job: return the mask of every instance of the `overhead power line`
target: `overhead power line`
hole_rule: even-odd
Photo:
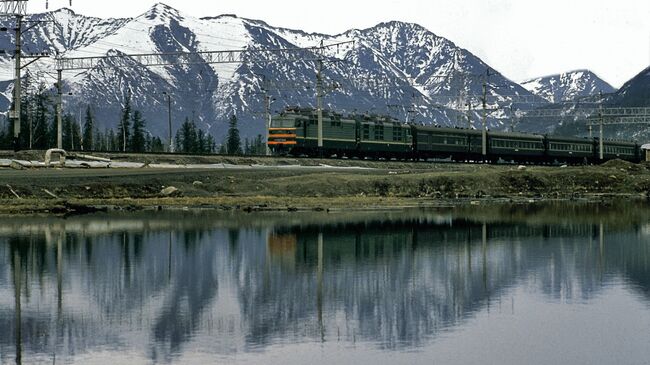
[[[280,59],[284,61],[316,61],[324,57],[323,50],[350,42],[342,42],[321,47],[299,48],[286,48],[265,50],[261,49],[214,51],[182,52],[158,53],[130,54],[122,54],[91,57],[77,57],[73,58],[57,57],[56,62],[56,69],[64,71],[90,69],[100,66],[102,62],[111,61],[132,60],[144,67],[183,64],[208,64],[253,62],[257,59],[267,61],[271,59]]]
[[[164,53],[130,54],[117,54],[102,56],[68,58],[60,56],[56,58],[57,78],[57,109],[58,141],[61,141],[62,107],[62,71],[91,69],[102,66],[104,62],[111,61],[111,67],[131,67],[135,65],[148,67],[184,64],[219,64],[252,62],[261,61],[267,63],[271,60],[294,61],[316,61],[318,66],[317,75],[317,104],[321,105],[323,97],[321,71],[326,51],[346,44],[353,43],[353,40],[326,45],[321,42],[320,46],[300,48],[282,48],[266,50],[260,49],[229,50],[221,51],[176,52]],[[322,118],[319,118],[318,127],[320,132],[322,129]],[[133,62],[121,62],[129,60]],[[269,106],[267,100],[267,111]]]

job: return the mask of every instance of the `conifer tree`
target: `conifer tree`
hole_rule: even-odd
[[[145,122],[142,116],[140,111],[136,110],[133,114],[132,123],[132,135],[130,143],[131,151],[136,152],[143,152],[146,150],[145,131]]]
[[[164,146],[162,141],[160,137],[152,137],[149,147],[150,152],[163,152],[164,150]]]
[[[229,127],[227,141],[227,153],[230,155],[241,155],[242,153],[241,142],[238,128],[237,127],[237,119],[235,115],[232,115],[229,122]]]
[[[47,93],[45,85],[41,83],[33,100],[33,110],[34,114],[32,118],[33,127],[32,128],[33,135],[32,136],[32,148],[39,149],[48,149],[51,145],[51,141],[49,127],[48,123],[50,119],[54,117],[51,112],[51,101]]]
[[[62,136],[63,148],[66,150],[79,150],[81,146],[81,134],[79,124],[75,121],[73,116],[69,114],[65,114],[62,119]],[[56,129],[55,125],[52,129]]]
[[[95,133],[94,118],[90,106],[87,106],[85,115],[85,119],[83,133],[83,137],[82,141],[83,143],[82,150],[95,150],[96,147],[94,141]]]
[[[214,153],[216,149],[216,144],[214,138],[211,134],[208,133],[207,135],[206,148],[206,153]]]
[[[250,155],[252,154],[251,147],[248,137],[244,139],[244,143],[243,154],[246,155]]]
[[[108,129],[107,133],[106,134],[107,146],[107,150],[110,151],[120,151],[122,148],[122,144],[121,146],[120,142],[122,139],[121,134],[118,136],[113,129]]]
[[[130,89],[125,98],[124,107],[123,105],[120,122],[118,126],[118,132],[121,144],[119,149],[124,152],[129,150],[130,132],[131,108],[131,94]]]
[[[219,147],[218,153],[222,155],[226,155],[228,152],[227,153],[227,148],[226,143],[222,143]]]

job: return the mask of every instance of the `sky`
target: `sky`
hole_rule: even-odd
[[[337,34],[353,28],[369,28],[383,21],[398,20],[416,23],[470,51],[512,80],[520,82],[531,78],[579,69],[589,69],[617,88],[650,65],[650,0],[621,0],[615,1],[593,0],[385,0],[365,1],[331,0],[318,2],[301,0],[250,0],[228,1],[188,0],[166,0],[162,2],[186,14],[198,17],[234,14],[241,17],[264,20],[271,25],[329,34]],[[146,11],[158,1],[148,0],[70,0],[47,0],[28,0],[29,12],[44,12],[48,1],[50,10],[65,6],[81,14],[100,17],[134,17]]]

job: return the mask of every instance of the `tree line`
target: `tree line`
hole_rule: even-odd
[[[165,141],[146,130],[147,123],[140,111],[132,108],[130,91],[125,98],[116,128],[99,129],[91,105],[87,106],[82,120],[76,120],[72,114],[67,113],[62,116],[62,137],[63,149],[73,151],[130,152],[138,153],[145,152],[164,152],[170,150],[169,141]],[[219,146],[211,134],[197,126],[193,118],[186,117],[174,136],[172,148],[174,152],[205,154],[215,153],[235,155],[260,155],[265,153],[266,147],[262,135],[258,135],[252,140],[246,138],[242,144],[237,125],[237,119],[234,115],[230,117],[228,133],[225,140]],[[56,110],[53,98],[45,84],[40,84],[33,93],[28,94],[22,97],[20,143],[21,149],[45,149],[57,147],[57,129]],[[13,149],[13,123],[6,118],[0,129],[0,149]]]

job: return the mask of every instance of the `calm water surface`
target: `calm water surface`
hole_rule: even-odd
[[[224,214],[200,212],[109,214],[58,219],[46,218],[0,219],[0,364],[205,364],[209,363],[262,364],[562,364],[650,364],[650,206],[642,204],[610,205],[552,205],[481,207],[399,212],[291,214]]]

